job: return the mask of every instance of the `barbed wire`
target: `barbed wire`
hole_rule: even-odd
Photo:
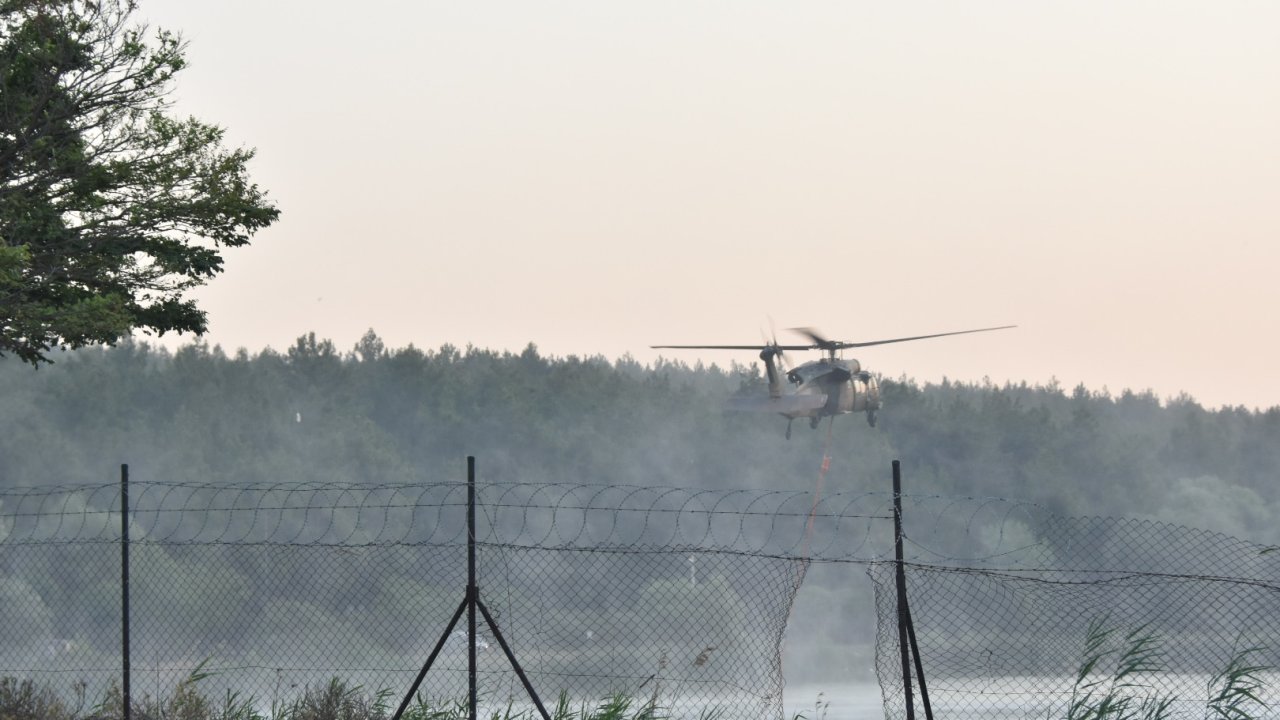
[[[800,491],[742,490],[715,491],[657,487],[511,483],[479,485],[477,541],[484,544],[593,550],[689,548],[771,556],[869,560],[885,553],[884,521],[891,519],[889,497],[878,493],[831,493],[814,505],[810,493]],[[351,547],[386,545],[458,546],[466,543],[466,484],[460,483],[377,485],[318,483],[220,485],[148,482],[131,484],[130,533],[138,543],[185,544],[329,545]],[[13,489],[0,492],[0,542],[17,544],[117,542],[120,532],[118,485]],[[825,542],[805,546],[806,526],[811,517]]]
[[[674,548],[799,558],[815,562],[867,562],[885,559],[892,551],[892,495],[872,492],[833,492],[814,501],[810,492],[793,490],[714,490],[626,485],[503,483],[478,485],[478,540],[481,544],[607,551],[658,551]],[[458,546],[466,543],[466,483],[368,485],[336,483],[228,484],[137,482],[132,485],[131,534],[139,543],[373,546],[382,545]],[[1017,568],[1049,567],[1073,571],[1133,570],[1135,557],[1142,552],[1164,556],[1172,573],[1253,577],[1280,567],[1280,556],[1272,546],[1247,542],[1219,533],[1151,519],[1061,515],[1035,503],[1009,498],[903,494],[905,555],[910,561],[970,567]],[[0,543],[15,544],[118,542],[120,533],[118,484],[0,489]],[[1220,545],[1222,553],[1171,553],[1170,547]],[[1227,556],[1237,571],[1221,573]]]
[[[517,645],[530,655],[530,675],[589,693],[622,686],[744,703],[772,718],[780,713],[781,641],[796,593],[811,563],[865,565],[873,581],[878,612],[876,663],[891,718],[902,713],[890,493],[834,492],[817,499],[805,491],[540,483],[494,483],[477,485],[482,585]],[[458,601],[463,581],[458,550],[467,543],[465,483],[367,485],[352,483],[212,484],[133,482],[129,512],[137,573],[165,582],[145,584],[136,605],[145,668],[170,680],[205,656],[228,678],[260,690],[270,686],[272,671],[305,683],[337,668],[371,684],[410,673]],[[904,563],[924,665],[939,713],[1047,717],[1070,693],[1087,626],[1102,615],[1123,628],[1148,628],[1163,635],[1176,662],[1151,685],[1187,695],[1209,669],[1219,669],[1246,634],[1269,652],[1262,660],[1280,667],[1280,557],[1275,547],[1152,519],[1064,515],[1034,503],[1004,498],[903,495]],[[99,617],[112,583],[122,515],[118,484],[0,489],[0,595],[10,610],[0,633],[0,666],[31,674],[110,673],[115,629]],[[456,692],[460,668],[454,657],[432,692]],[[484,677],[511,683],[492,657]]]

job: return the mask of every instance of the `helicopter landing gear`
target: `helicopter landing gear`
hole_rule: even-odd
[[[821,417],[816,416],[811,418],[810,419],[810,423],[811,429],[817,429],[821,421]]]
[[[793,418],[788,418],[788,423],[785,434],[785,438],[790,441],[791,435]]]

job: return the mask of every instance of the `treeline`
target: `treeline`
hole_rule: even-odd
[[[679,362],[543,357],[532,344],[519,354],[459,347],[388,349],[372,330],[347,352],[309,333],[284,352],[235,353],[196,343],[173,352],[138,342],[60,355],[54,365],[35,370],[8,359],[0,363],[0,485],[17,486],[110,482],[119,463],[129,462],[140,479],[210,483],[323,481],[373,483],[426,482],[461,479],[464,455],[477,455],[485,480],[726,488],[807,489],[817,475],[828,428],[810,431],[800,421],[788,442],[782,417],[724,413],[724,399],[762,383],[758,366],[688,366]],[[877,429],[855,416],[837,418],[831,435],[829,488],[884,490],[890,459],[901,458],[910,492],[1014,497],[1042,502],[1071,513],[1149,515],[1204,524],[1239,534],[1268,533],[1280,466],[1280,410],[1205,409],[1188,396],[1164,401],[1147,391],[1112,393],[1052,385],[930,383],[882,379],[885,403]]]
[[[814,431],[797,422],[792,440],[784,439],[785,420],[776,416],[724,413],[725,400],[735,392],[765,392],[760,368],[542,356],[532,344],[519,354],[457,347],[388,349],[371,331],[349,351],[307,334],[284,352],[233,353],[198,343],[173,352],[140,342],[63,354],[37,371],[16,362],[0,361],[0,488],[111,483],[127,461],[136,480],[209,484],[315,482],[397,484],[463,480],[465,455],[477,455],[482,482],[552,482],[724,489],[811,490],[826,450],[830,451],[827,492],[889,491],[889,461],[902,459],[908,493],[1023,498],[1069,514],[1149,516],[1275,543],[1276,476],[1280,476],[1280,410],[1205,409],[1188,397],[1163,401],[1149,392],[1102,393],[1081,387],[882,381],[885,404],[875,429],[860,416],[841,417]],[[351,639],[335,662],[372,667],[378,658],[405,652],[400,631],[370,632],[377,619],[420,617],[424,637],[456,603],[458,563],[431,564],[407,548],[388,548],[389,565],[322,547],[233,551],[229,546],[149,547],[139,550],[138,573],[168,581],[139,584],[138,608],[167,608],[143,614],[156,643],[181,646],[192,663],[212,654],[240,660],[262,650],[261,638],[282,635],[278,645],[306,654],[293,638]],[[547,652],[583,652],[584,643],[621,658],[617,646],[638,646],[632,637],[603,642],[600,627],[649,627],[635,620],[664,610],[693,623],[675,589],[696,587],[684,556],[640,568],[607,556],[565,555],[550,565],[507,568],[504,582],[533,583],[554,575],[555,586],[525,592],[542,605],[527,614]],[[0,639],[16,651],[109,656],[116,642],[111,546],[16,547],[0,559],[0,598],[10,614]],[[851,565],[813,567],[788,624],[789,677],[856,676],[868,670],[874,630],[870,589]],[[760,594],[736,586],[746,580],[771,589],[776,582],[729,569],[695,584],[706,607],[742,607]],[[743,643],[724,628],[703,622],[680,637],[726,636],[705,644]],[[781,605],[747,622],[740,612],[716,611],[738,626],[767,627]]]

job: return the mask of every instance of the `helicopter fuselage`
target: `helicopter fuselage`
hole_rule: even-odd
[[[799,397],[810,396],[815,402],[807,404],[795,403],[780,403],[780,414],[789,419],[809,418],[814,425],[824,417],[866,411],[869,424],[875,425],[875,412],[881,405],[879,387],[875,377],[863,370],[857,360],[825,357],[818,360],[804,363],[788,371],[784,377],[793,387],[789,395]],[[781,387],[771,387],[771,396],[782,396]],[[773,363],[773,357],[763,357],[767,365]],[[770,373],[770,377],[777,377],[776,373]]]
[[[857,360],[823,359],[800,365],[788,372],[786,377],[795,387],[794,393],[825,394],[828,402],[817,413],[822,416],[872,411],[880,407],[879,387],[875,378],[868,372],[863,372]]]
[[[653,348],[739,350],[758,350],[766,369],[769,392],[767,397],[737,396],[730,401],[730,410],[776,413],[788,418],[787,437],[790,437],[791,420],[807,418],[815,429],[822,418],[865,411],[869,425],[876,425],[876,412],[881,406],[880,390],[876,379],[855,360],[837,357],[837,352],[847,349],[1006,329],[1015,326],[1002,326],[952,332],[860,342],[832,341],[811,328],[796,328],[792,330],[809,338],[811,344],[783,345],[774,340],[760,345],[660,345]],[[779,364],[782,353],[792,351],[820,350],[826,354],[821,359],[804,363],[786,371],[785,379],[792,387],[788,390],[784,389],[784,377],[779,372]]]

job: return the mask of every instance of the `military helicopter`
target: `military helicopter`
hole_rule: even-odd
[[[878,408],[882,407],[877,379],[856,360],[837,357],[838,352],[847,349],[1006,329],[1017,327],[1011,325],[918,336],[862,342],[832,341],[811,328],[795,328],[791,330],[809,338],[812,343],[799,345],[780,345],[776,340],[760,345],[674,345],[650,346],[655,349],[703,349],[758,350],[760,359],[764,362],[769,386],[768,397],[734,397],[729,404],[731,410],[779,413],[788,419],[786,438],[791,438],[791,423],[798,418],[809,418],[810,427],[816,429],[823,418],[864,411],[869,425],[875,427]],[[825,353],[824,357],[786,370],[785,377],[794,388],[785,394],[777,365],[784,360],[784,352],[818,350]]]

